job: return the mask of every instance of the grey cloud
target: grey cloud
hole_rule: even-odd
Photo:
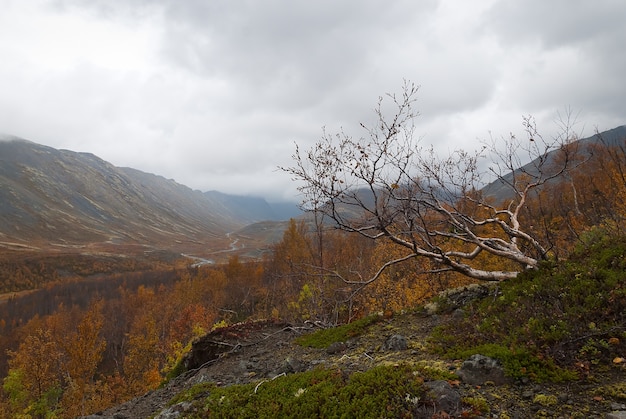
[[[472,146],[491,131],[497,136],[519,128],[521,115],[534,114],[549,123],[556,111],[567,105],[589,117],[588,125],[624,124],[626,84],[622,81],[626,68],[626,25],[621,25],[624,7],[617,1],[514,0],[461,2],[398,0],[322,1],[234,0],[90,0],[43,0],[49,8],[32,10],[15,1],[11,4],[19,17],[26,20],[33,14],[55,27],[61,22],[79,23],[76,37],[92,23],[134,38],[131,49],[141,57],[130,65],[113,54],[114,65],[73,54],[53,44],[69,57],[67,63],[39,61],[40,55],[23,49],[20,38],[10,45],[0,39],[0,52],[11,58],[0,67],[0,129],[49,145],[92,152],[118,165],[127,165],[175,179],[194,188],[245,192],[262,191],[279,195],[294,188],[286,175],[275,170],[276,165],[289,165],[295,140],[305,149],[320,137],[324,125],[330,133],[343,129],[356,136],[363,135],[358,122],[370,123],[379,94],[398,92],[405,78],[422,85],[416,106],[421,113],[417,134],[445,149]],[[46,48],[46,38],[34,21],[27,29]]]
[[[493,7],[485,16],[483,27],[484,33],[494,35],[503,51],[507,51],[505,58],[511,60],[505,73],[510,77],[517,72],[517,80],[508,80],[505,92],[528,112],[554,112],[555,108],[570,106],[584,113],[604,113],[606,118],[613,120],[623,116],[626,110],[621,99],[626,95],[626,86],[623,82],[623,75],[626,71],[626,55],[621,52],[626,41],[626,26],[624,22],[624,3],[618,0],[602,0],[591,2],[582,0],[530,1],[503,0],[495,3]]]
[[[623,3],[619,0],[600,0],[591,2],[584,0],[554,0],[550,1],[534,0],[526,1],[504,0],[495,3],[492,9],[485,17],[485,26],[494,31],[505,43],[514,42],[540,42],[548,48],[552,49],[575,44],[593,42],[619,33],[623,34]]]
[[[183,10],[174,11],[168,16],[174,16],[168,25],[168,33],[165,37],[165,55],[179,59],[178,63],[208,76],[218,78],[227,77],[244,89],[253,88],[258,95],[258,99],[253,97],[249,101],[262,103],[268,97],[274,99],[277,91],[283,92],[285,106],[292,107],[295,98],[301,97],[310,102],[318,100],[323,91],[329,91],[348,82],[365,71],[388,42],[387,36],[409,16],[428,12],[428,8],[418,9],[414,4],[400,3],[395,7],[381,1],[353,2],[274,2],[250,2],[244,7],[230,6],[217,12],[191,9],[187,1]],[[185,20],[184,12],[195,15],[194,21]],[[273,106],[271,101],[263,106]]]

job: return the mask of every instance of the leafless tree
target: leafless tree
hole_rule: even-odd
[[[427,258],[431,263],[432,271],[455,271],[478,280],[497,281],[514,278],[522,270],[536,267],[540,260],[547,258],[549,250],[529,226],[522,225],[521,214],[532,192],[547,182],[565,174],[571,161],[568,131],[548,141],[540,135],[531,116],[523,119],[528,137],[522,140],[512,135],[508,138],[483,144],[480,150],[473,152],[457,150],[442,158],[430,147],[423,147],[421,138],[415,136],[415,123],[418,113],[414,108],[419,86],[405,81],[401,94],[388,94],[380,98],[375,109],[376,123],[371,126],[360,124],[365,131],[364,137],[354,138],[342,131],[332,135],[324,131],[320,140],[308,151],[302,152],[296,143],[293,167],[281,168],[299,182],[305,209],[323,214],[336,228],[377,240],[389,240],[405,250],[404,256],[390,259],[369,275],[341,279],[353,284],[366,284],[372,282],[389,266],[414,258]],[[483,264],[486,255],[503,263]],[[484,189],[487,179],[494,180],[491,184],[492,194]],[[520,171],[523,161],[533,162]]]

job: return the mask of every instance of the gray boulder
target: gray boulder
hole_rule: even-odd
[[[472,385],[482,385],[488,382],[490,382],[496,385],[502,385],[510,382],[510,380],[505,376],[503,368],[497,360],[480,354],[475,354],[465,361],[463,363],[457,374],[463,382]]]
[[[428,388],[427,395],[430,400],[434,403],[435,412],[445,412],[452,415],[456,414],[460,410],[461,402],[461,398],[460,393],[456,390],[446,381],[440,380],[425,382],[424,385]]]
[[[406,339],[404,336],[396,334],[388,338],[383,346],[384,350],[399,351],[405,350],[409,347]]]
[[[154,419],[175,419],[180,417],[188,411],[193,405],[189,402],[183,402],[169,407],[160,412]]]

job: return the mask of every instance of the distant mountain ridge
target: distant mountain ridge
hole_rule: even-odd
[[[92,154],[55,149],[15,137],[4,136],[0,141],[0,243],[52,243],[68,245],[98,242],[147,244],[188,243],[204,243],[255,222],[277,218],[271,207],[263,198],[239,197],[216,192],[203,193],[162,177],[134,169],[116,167]]]
[[[268,203],[264,198],[248,196],[232,195],[216,191],[208,191],[203,193],[210,199],[220,203],[231,210],[235,216],[243,220],[254,221],[281,221],[298,216],[301,212],[295,204],[289,203]]]

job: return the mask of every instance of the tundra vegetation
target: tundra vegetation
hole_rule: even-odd
[[[181,358],[195,338],[215,328],[244,320],[275,318],[295,323],[309,321],[327,326],[348,325],[303,338],[302,345],[323,346],[370,327],[378,317],[420,307],[443,290],[478,282],[498,282],[497,294],[467,307],[465,316],[451,329],[435,329],[430,345],[444,356],[456,358],[478,351],[502,360],[510,377],[555,381],[587,378],[626,350],[626,290],[624,286],[626,193],[626,140],[579,143],[567,118],[555,139],[544,139],[531,117],[522,118],[527,136],[492,140],[475,152],[458,150],[443,158],[415,136],[417,87],[407,82],[401,94],[383,97],[375,110],[376,122],[357,138],[343,132],[324,135],[310,151],[296,150],[293,167],[284,169],[300,182],[308,217],[290,222],[281,239],[261,261],[243,261],[236,257],[219,266],[183,267],[176,260],[134,262],[93,259],[93,267],[78,259],[1,259],[4,291],[28,282],[39,289],[23,297],[13,297],[0,304],[0,350],[8,356],[0,358],[0,417],[73,417],[98,411],[154,389],[179,371]],[[422,379],[411,365],[394,368],[380,368],[349,379],[332,371],[314,371],[264,384],[246,400],[236,389],[213,389],[205,408],[219,413],[224,406],[253,409],[242,415],[273,414],[280,408],[338,414],[333,406],[317,403],[328,395],[340,400],[368,399],[373,383],[399,383],[397,389],[370,401],[374,413],[385,406],[392,416],[406,414],[423,394]],[[346,404],[352,410],[340,413],[356,415],[363,405]],[[87,285],[93,298],[84,300]],[[100,281],[85,275],[100,273]]]

